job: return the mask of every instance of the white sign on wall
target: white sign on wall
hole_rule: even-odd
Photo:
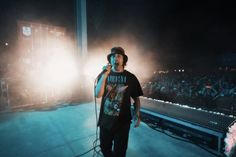
[[[28,37],[31,36],[32,33],[31,28],[32,27],[24,26],[22,27],[23,35],[24,35]]]

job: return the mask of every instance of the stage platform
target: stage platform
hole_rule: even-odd
[[[3,157],[74,157],[87,151],[92,148],[95,137],[96,130],[95,119],[94,103],[82,103],[84,104],[62,105],[61,107],[44,110],[36,110],[7,113],[0,113],[0,156]],[[193,144],[175,139],[152,129],[144,123],[141,123],[140,128],[131,128],[130,133],[129,144],[127,152],[127,157],[149,157],[153,156],[164,157],[184,157],[182,156],[191,157],[213,157],[213,155]],[[86,157],[93,157],[93,151],[83,156]]]

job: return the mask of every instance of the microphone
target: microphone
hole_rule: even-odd
[[[107,72],[107,69],[105,68],[104,67],[101,73],[101,74],[105,74],[103,73]]]
[[[102,74],[103,75],[106,71],[107,73],[107,66],[111,66],[112,68],[111,64],[107,64],[109,65],[103,67],[102,69],[103,69],[101,73],[96,77],[99,78],[100,78]]]

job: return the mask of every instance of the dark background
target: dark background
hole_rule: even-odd
[[[236,48],[236,27],[235,12],[236,8],[232,1],[199,1],[155,0],[87,0],[87,7],[88,33],[88,44],[89,48],[98,46],[103,41],[125,33],[130,34],[134,37],[143,48],[144,52],[152,53],[158,57],[157,62],[168,68],[179,66],[193,68],[214,67],[223,65],[222,58],[233,58],[230,56],[235,56]],[[0,53],[4,52],[6,47],[4,42],[9,42],[9,47],[14,47],[16,40],[16,20],[25,20],[66,27],[68,35],[75,39],[75,0],[60,0],[56,1],[38,0],[2,0],[0,3],[0,43],[1,44]]]

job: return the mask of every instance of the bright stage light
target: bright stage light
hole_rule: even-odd
[[[79,72],[79,70],[74,58],[71,56],[67,54],[68,55],[56,55],[49,58],[46,60],[45,58],[44,64],[40,63],[41,64],[38,64],[36,68],[30,72],[29,71],[26,77],[26,84],[30,86],[30,91],[35,94],[35,99],[37,96],[39,102],[40,101],[47,102],[61,100],[68,100],[73,97],[72,96],[73,92],[76,88],[78,84]]]
[[[72,84],[75,80],[75,79],[78,74],[78,70],[74,61],[71,57],[65,56],[55,56],[51,58],[46,65],[45,64],[41,72],[41,73],[43,77],[43,84],[47,86],[59,87],[59,88],[64,86]]]
[[[93,54],[92,56],[88,56],[88,60],[87,58],[85,65],[83,69],[84,70],[84,74],[87,78],[94,79],[96,78],[98,74],[102,71],[102,67],[106,65],[108,63],[106,59],[106,56],[104,55],[100,55],[96,53],[91,53]]]

